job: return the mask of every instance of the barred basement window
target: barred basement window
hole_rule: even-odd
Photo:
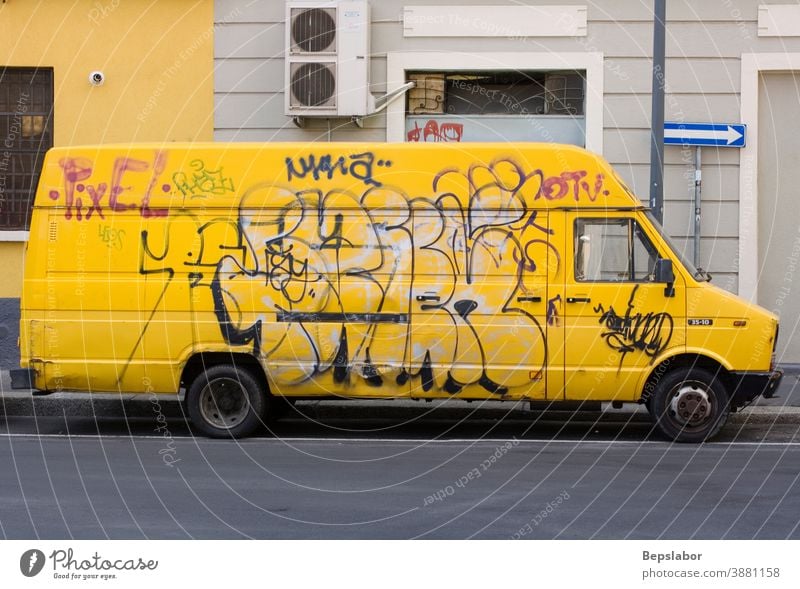
[[[53,108],[54,96],[52,68],[32,68],[4,67],[0,70],[0,167],[0,230],[28,230],[32,203],[42,166],[45,152],[53,146]]]

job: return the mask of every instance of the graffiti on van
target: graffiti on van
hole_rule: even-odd
[[[286,157],[285,161],[287,173],[287,182],[296,179],[304,179],[310,175],[314,180],[319,180],[324,177],[330,180],[337,176],[351,176],[361,181],[368,186],[381,186],[381,182],[374,178],[374,167],[391,167],[392,160],[376,159],[373,152],[365,152],[336,158],[330,154]]]
[[[150,208],[150,199],[166,166],[167,154],[162,151],[155,151],[152,162],[126,156],[116,157],[109,177],[94,178],[95,174],[93,160],[83,157],[65,157],[58,162],[63,172],[63,190],[53,189],[49,190],[49,199],[56,201],[63,200],[64,214],[65,219],[88,220],[95,218],[105,219],[104,207],[115,212],[137,210],[144,218],[168,216],[168,208]],[[130,184],[134,175],[145,187],[142,192],[132,190]],[[165,193],[169,191],[169,185],[161,185],[162,191],[166,187]]]
[[[600,173],[596,174],[593,184],[591,186],[585,179],[588,173],[584,170],[562,172],[560,175],[545,178],[543,182],[542,187],[542,193],[545,198],[549,200],[560,200],[571,194],[575,202],[579,202],[582,195],[585,194],[589,201],[594,202],[600,194],[607,197],[610,191],[603,189],[604,178],[604,174]]]
[[[555,295],[557,296],[548,299],[546,315],[548,325],[556,327],[560,326],[559,313],[559,308],[562,298],[560,294]]]
[[[591,202],[595,202],[600,197],[606,197],[610,195],[610,191],[605,187],[605,175],[601,173],[596,173],[590,185],[588,170],[574,170],[566,171],[554,176],[548,176],[541,168],[526,173],[520,164],[510,159],[505,159],[490,166],[475,164],[469,171],[467,175],[470,180],[470,187],[475,191],[481,190],[483,186],[480,182],[486,180],[484,171],[489,170],[496,173],[499,162],[512,167],[515,174],[525,183],[536,186],[536,191],[532,198],[536,200],[543,198],[550,201],[562,200],[569,197],[576,202],[580,202],[584,198]],[[433,185],[434,191],[441,190],[440,181],[444,180],[448,174],[460,174],[459,170],[450,168],[441,171],[434,180]],[[501,177],[494,177],[494,181],[507,190],[508,186]]]
[[[98,236],[102,242],[109,248],[119,251],[123,250],[124,243],[125,229],[117,229],[110,225],[100,225],[98,228]]]
[[[671,315],[665,312],[653,313],[634,312],[634,301],[639,285],[635,285],[631,292],[624,315],[620,317],[611,305],[606,311],[602,303],[593,308],[594,312],[600,314],[599,323],[604,326],[605,330],[601,335],[605,340],[609,347],[620,354],[619,370],[621,369],[624,359],[627,354],[638,350],[647,355],[653,361],[668,345],[673,333],[673,320]]]
[[[233,179],[224,175],[222,167],[215,169],[207,169],[204,160],[196,159],[190,162],[191,172],[182,171],[172,174],[173,184],[183,195],[192,198],[209,195],[221,195],[235,192]]]
[[[291,387],[328,373],[335,384],[345,386],[358,381],[377,387],[393,383],[456,394],[471,386],[499,395],[541,379],[547,357],[546,328],[559,326],[560,295],[548,300],[541,310],[525,302],[541,301],[548,271],[557,275],[562,261],[544,212],[535,209],[537,199],[596,199],[607,194],[602,173],[590,183],[587,171],[568,171],[551,176],[506,157],[489,164],[475,163],[467,169],[445,168],[432,176],[429,195],[408,195],[400,188],[385,186],[372,177],[373,165],[391,165],[369,153],[334,159],[329,156],[286,158],[288,184],[263,183],[246,187],[238,198],[238,218],[198,219],[194,209],[173,208],[164,230],[141,232],[140,273],[165,275],[167,281],[156,305],[160,305],[171,282],[182,271],[191,289],[208,289],[210,309],[227,346],[244,346],[264,360],[275,383]],[[622,319],[611,308],[604,318],[610,328],[605,340],[623,355],[638,348],[654,354],[667,344],[666,319],[627,312]],[[313,179],[330,179],[346,174],[364,182],[363,192],[314,187]]]
[[[290,385],[329,370],[336,384],[360,378],[370,385],[381,386],[388,377],[401,386],[415,377],[424,392],[436,388],[455,394],[472,383],[501,396],[511,387],[529,382],[531,373],[542,370],[546,355],[544,333],[536,318],[516,304],[515,294],[524,286],[526,275],[535,271],[534,251],[546,256],[547,242],[527,248],[515,230],[527,217],[524,204],[506,190],[484,191],[463,200],[450,193],[433,198],[412,198],[396,190],[374,187],[357,196],[343,191],[295,190],[268,185],[251,189],[241,199],[239,224],[257,259],[257,272],[244,271],[231,257],[221,262],[212,282],[216,312],[228,343],[250,341],[272,365],[272,377]],[[506,330],[513,323],[520,339],[509,341]],[[270,328],[253,331],[258,321]],[[465,210],[460,202],[471,202]]]
[[[498,395],[541,378],[546,361],[545,327],[521,300],[536,288],[545,288],[547,269],[559,267],[558,250],[545,238],[552,233],[545,216],[529,209],[541,191],[542,175],[524,173],[516,164],[506,161],[461,172],[449,169],[434,178],[434,196],[409,196],[399,189],[373,186],[358,194],[340,190],[299,189],[267,183],[250,187],[241,196],[238,219],[217,219],[202,224],[191,216],[172,212],[165,234],[142,232],[141,272],[174,275],[177,268],[187,269],[192,288],[209,287],[223,340],[231,346],[247,346],[270,366],[270,377],[282,385],[299,384],[327,372],[335,383],[346,385],[357,379],[376,388],[390,382],[403,385],[414,379],[423,391],[442,390],[455,395],[471,384]],[[195,244],[187,254],[185,243]],[[170,248],[173,239],[181,248]]]

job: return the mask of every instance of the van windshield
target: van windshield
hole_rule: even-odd
[[[706,271],[701,268],[696,268],[692,262],[683,254],[653,215],[651,211],[647,210],[645,214],[649,220],[659,233],[673,253],[677,257],[681,263],[692,275],[696,280],[705,281],[711,281],[711,275]]]

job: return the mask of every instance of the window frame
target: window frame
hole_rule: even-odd
[[[604,96],[604,73],[607,69],[602,52],[594,51],[579,52],[569,51],[491,51],[467,54],[449,51],[391,51],[386,54],[386,88],[396,88],[404,85],[408,71],[465,70],[494,70],[500,62],[507,68],[534,70],[560,70],[567,69],[582,70],[586,72],[586,96]],[[587,100],[585,107],[585,148],[596,153],[604,153],[604,106],[602,100]],[[390,101],[386,109],[386,141],[390,143],[401,143],[407,140],[405,101]]]
[[[582,283],[615,284],[627,283],[642,284],[653,283],[652,274],[647,274],[643,279],[635,279],[636,271],[635,249],[634,245],[637,234],[641,236],[645,249],[655,254],[656,259],[663,258],[662,253],[643,227],[635,217],[626,216],[612,217],[594,217],[579,216],[574,219],[573,226],[573,275],[575,282]],[[581,278],[578,267],[580,246],[579,238],[580,234],[579,224],[593,223],[598,224],[614,224],[625,220],[627,227],[627,248],[628,252],[627,267],[627,277],[619,280],[606,280]]]
[[[2,179],[2,201],[0,205],[0,241],[13,240],[28,233],[35,195],[44,163],[45,152],[54,146],[54,106],[55,76],[53,67],[32,67],[0,66],[0,87],[6,108],[0,111],[0,116],[6,119],[3,126],[6,130],[0,155],[5,161],[6,166],[0,166],[0,175]],[[25,118],[43,117],[42,132],[31,139],[24,138]],[[32,165],[31,170],[16,171],[14,167],[20,165],[17,158],[29,158]],[[7,203],[14,203],[13,211],[8,211]],[[16,187],[18,183],[23,187]]]
[[[511,69],[499,67],[493,70],[406,70],[406,81],[418,84],[405,95],[405,116],[452,116],[470,118],[489,116],[528,117],[568,117],[585,119],[587,107],[587,71],[583,69]],[[565,79],[563,100],[559,99],[557,92],[549,88],[548,81],[554,77],[561,77]],[[570,97],[569,92],[580,92],[579,98]],[[568,81],[580,80],[580,85],[571,86]],[[575,102],[575,112],[569,111]],[[422,98],[413,94],[423,92]],[[519,89],[528,90],[527,95]],[[412,100],[423,101],[412,104]]]

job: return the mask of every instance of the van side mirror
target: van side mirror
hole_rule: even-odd
[[[655,282],[667,284],[666,285],[664,293],[666,297],[673,297],[675,293],[673,286],[675,279],[672,261],[671,259],[658,258],[655,263],[654,276]]]

